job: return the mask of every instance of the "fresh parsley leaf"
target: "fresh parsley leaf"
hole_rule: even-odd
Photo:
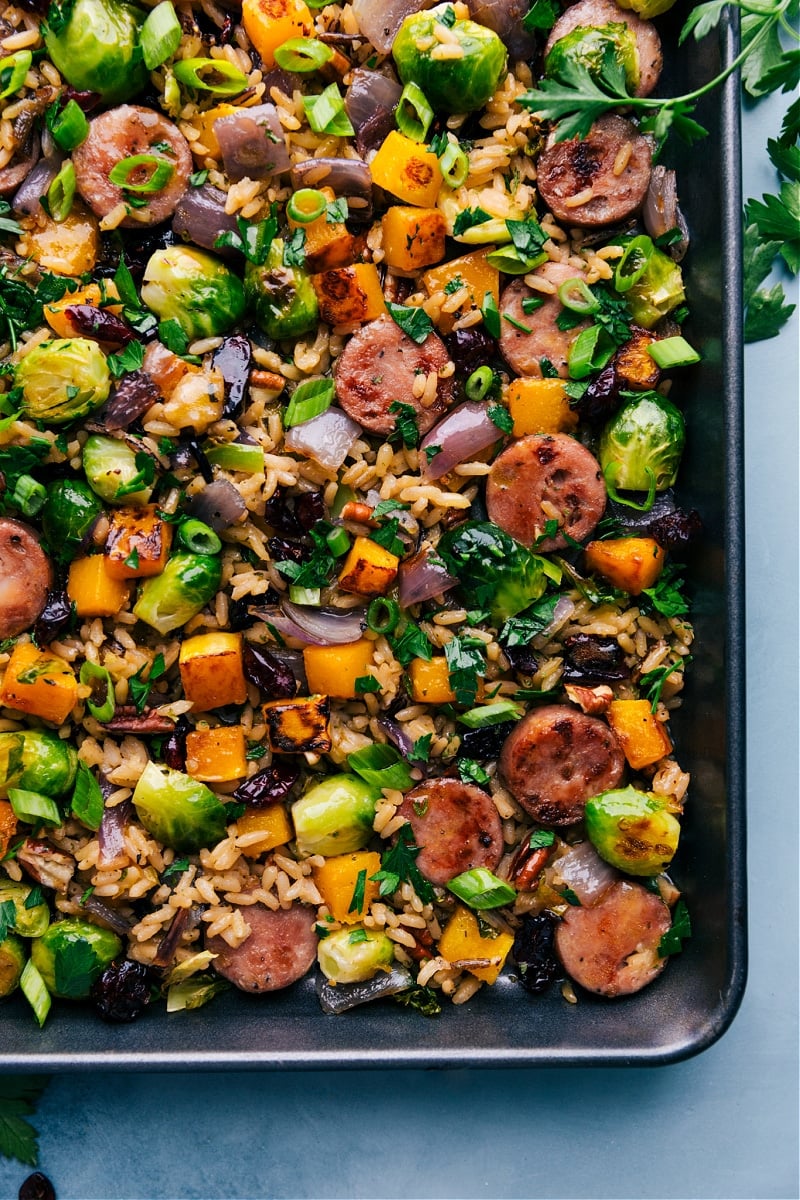
[[[354,912],[359,913],[363,913],[365,904],[365,890],[367,875],[367,870],[364,868],[358,872],[353,893],[348,910],[348,913]]]
[[[466,758],[459,758],[457,765],[459,777],[462,782],[475,784],[482,787],[489,783],[490,777],[488,773],[478,761]]]
[[[422,986],[415,986],[393,995],[393,1000],[405,1007],[412,1008],[427,1017],[438,1017],[442,1011],[442,1006],[434,989]]]
[[[501,330],[499,309],[496,301],[491,292],[486,292],[481,307],[483,322],[487,332],[491,336],[499,339]]]
[[[149,670],[148,676],[146,680],[141,677],[147,668],[146,666],[141,667],[129,681],[129,692],[139,714],[143,713],[153,684],[165,674],[166,668],[163,654],[159,652],[154,658]]]
[[[161,882],[166,883],[178,878],[187,870],[190,864],[188,857],[184,857],[176,859],[166,867],[161,876]]]
[[[686,614],[689,610],[689,603],[681,589],[684,585],[684,581],[681,577],[681,567],[675,563],[667,565],[654,586],[643,590],[640,598],[640,605],[646,609],[650,606],[665,617],[674,617]],[[643,601],[641,597],[647,597],[647,602]]]
[[[420,628],[409,623],[389,640],[394,654],[402,666],[408,666],[412,659],[419,657],[429,662],[432,657],[432,646],[425,632]]]
[[[125,496],[137,493],[144,488],[148,487],[154,482],[156,465],[155,461],[151,455],[143,450],[135,454],[134,460],[137,471],[128,483],[122,484],[118,487],[114,497],[115,501]]]
[[[528,841],[528,848],[532,850],[534,849],[545,848],[553,845],[555,840],[555,833],[551,830],[533,830],[529,836]]]
[[[389,412],[395,415],[395,429],[389,439],[398,438],[406,448],[415,448],[419,445],[420,435],[417,423],[416,411],[413,406],[394,400],[389,407]]]
[[[366,929],[362,928],[358,928],[351,931],[348,938],[348,944],[357,944],[366,942],[368,939]]]
[[[304,268],[306,257],[305,245],[306,241],[306,231],[302,228],[296,228],[284,243],[283,256],[283,266],[289,267]]]
[[[29,893],[24,902],[24,908],[28,910],[41,905],[44,901],[42,889],[39,885],[34,885]]]
[[[91,946],[85,940],[71,940],[61,946],[59,954],[54,957],[55,990],[57,994],[66,998],[81,999],[87,994],[97,974],[98,961]]]
[[[538,31],[545,32],[551,29],[560,13],[558,5],[552,0],[534,0],[533,5],[522,18],[522,26],[528,33],[534,33]]]
[[[448,281],[445,285],[443,290],[446,295],[452,295],[459,291],[464,286],[463,277],[459,274]]]
[[[782,182],[779,195],[763,195],[760,201],[752,199],[746,204],[745,213],[747,222],[756,225],[762,238],[767,239],[775,239],[781,242],[780,253],[792,273],[797,274],[800,269],[800,182],[792,180]]]
[[[543,633],[552,623],[556,606],[560,598],[556,593],[545,596],[521,614],[507,619],[499,633],[498,639],[502,645],[507,647],[526,646],[536,637]]]
[[[429,903],[434,899],[433,888],[420,872],[415,861],[420,849],[413,842],[413,832],[407,823],[399,828],[395,844],[382,855],[381,870],[371,877],[372,881],[380,883],[379,895],[383,896],[392,895],[403,882],[410,882],[422,902]]]
[[[678,953],[682,950],[682,942],[692,936],[690,916],[685,902],[680,898],[675,908],[670,929],[661,937],[658,948],[658,953],[662,958]]]
[[[158,330],[159,340],[172,352],[180,356],[185,356],[190,341],[177,320],[170,319],[159,323]]]
[[[193,187],[199,188],[205,184],[208,178],[209,172],[206,168],[192,173],[189,177],[189,184]]]
[[[508,409],[502,404],[497,403],[488,405],[487,414],[490,419],[501,432],[508,434],[512,434],[514,426],[514,421],[512,416]]]
[[[118,354],[108,354],[107,360],[111,373],[116,377],[138,370],[142,367],[144,356],[144,344],[136,340],[131,342]]]
[[[565,886],[559,890],[559,894],[572,906],[581,906],[581,901],[575,892],[567,886]]]
[[[312,527],[309,536],[313,544],[312,552],[305,562],[299,563],[289,560],[280,561],[275,563],[276,568],[296,586],[311,588],[326,587],[336,565],[336,560],[331,551],[326,535],[332,527],[326,521],[319,521]]]
[[[478,639],[468,635],[454,638],[444,646],[448,669],[450,686],[459,704],[472,705],[477,695],[480,678],[486,674],[485,645]]]
[[[32,1076],[7,1076],[0,1079],[0,1155],[20,1162],[29,1166],[36,1166],[39,1158],[37,1130],[24,1117],[35,1114],[37,1102],[48,1084],[48,1079]]]
[[[385,548],[391,553],[398,557],[402,556],[405,547],[403,542],[397,535],[399,528],[399,521],[393,518],[389,521],[385,522],[383,526],[371,534],[371,540]]]
[[[797,307],[793,304],[787,304],[784,289],[779,282],[768,289],[760,289],[753,294],[748,303],[744,325],[744,339],[746,343],[769,339],[778,335]]]
[[[780,174],[787,178],[795,181],[800,180],[800,146],[777,139],[769,139],[767,143],[767,150],[769,158]]]
[[[427,462],[430,464],[437,454],[441,453],[442,447],[437,445],[428,445],[424,450]]]
[[[533,218],[522,221],[507,219],[506,225],[513,244],[523,258],[534,258],[542,252],[549,235],[544,232],[540,224]]]
[[[543,378],[558,378],[558,371],[548,357],[542,357],[539,362],[541,373]]]
[[[455,219],[453,229],[454,236],[458,236],[476,225],[482,224],[492,220],[491,215],[479,207],[465,209],[458,213]]]
[[[423,344],[433,329],[433,323],[422,307],[408,306],[387,302],[386,307],[391,317],[404,333],[412,339],[416,344]]]
[[[104,799],[98,782],[87,765],[79,760],[77,773],[71,803],[71,813],[88,828],[96,831],[100,825],[104,809]]]
[[[433,734],[429,733],[422,736],[416,739],[411,750],[407,753],[406,758],[409,763],[427,763],[430,757]]]
[[[381,686],[377,678],[372,675],[366,675],[355,678],[355,691],[358,696],[367,693],[375,693],[381,691]]]
[[[344,223],[347,219],[349,214],[349,210],[347,201],[343,196],[326,205],[326,223]]]

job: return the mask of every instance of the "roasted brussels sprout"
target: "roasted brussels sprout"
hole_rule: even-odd
[[[145,829],[161,842],[179,852],[194,851],[216,845],[224,835],[227,819],[225,806],[210,789],[187,774],[149,762],[136,785],[132,799],[138,817]]]
[[[13,903],[15,912],[13,924],[14,930],[23,937],[35,938],[43,935],[50,923],[50,912],[48,906],[41,897],[40,891],[35,896],[32,885],[3,878],[0,882],[0,904],[7,902]]]
[[[667,810],[667,800],[662,797],[641,792],[630,786],[624,789],[606,792],[590,799],[586,804],[585,817],[588,836],[601,857],[613,866],[629,874],[640,876],[653,876],[666,869],[676,852],[680,834],[680,825],[676,817]]]
[[[685,295],[681,267],[656,246],[647,235],[639,235],[628,243],[615,271],[614,282],[615,289],[624,295],[633,319],[639,326],[649,329],[685,300]]]
[[[60,563],[65,564],[74,558],[84,538],[103,509],[99,498],[86,482],[82,480],[63,479],[50,484],[40,516],[43,530],[52,554]]]
[[[146,580],[141,586],[138,598],[133,610],[135,615],[160,633],[165,634],[183,625],[200,611],[219,590],[221,578],[221,560],[214,556],[179,551],[169,559],[163,572]]]
[[[392,54],[402,83],[417,83],[434,110],[452,113],[464,113],[479,109],[491,98],[506,67],[507,59],[505,47],[495,32],[469,19],[450,19],[455,13],[451,4],[441,4],[430,10],[411,14],[404,19],[393,43]],[[455,41],[444,46],[435,33],[436,26],[441,24],[448,28]]]
[[[676,0],[617,0],[618,6],[624,9],[631,10],[644,19],[651,19],[662,14],[674,6]]]
[[[555,43],[546,57],[544,65],[546,75],[551,78],[563,79],[566,64],[576,63],[585,68],[593,76],[599,75],[607,55],[611,54],[624,71],[628,89],[632,94],[638,86],[640,76],[638,54],[635,36],[625,22],[614,22],[599,26],[580,26],[564,36]]]
[[[163,321],[175,320],[189,340],[223,335],[242,317],[245,307],[244,291],[239,277],[218,259],[204,251],[186,246],[174,246],[156,251],[147,262],[141,294],[142,301]]]
[[[544,560],[532,552],[499,527],[490,522],[467,522],[443,534],[437,549],[449,572],[459,580],[459,585],[475,604],[489,608],[493,620],[500,622],[520,612],[541,597],[547,585]]]
[[[298,853],[303,857],[314,854],[333,855],[347,853],[363,848],[370,840],[377,801],[380,797],[380,791],[352,774],[339,774],[327,778],[307,790],[303,796],[291,806]]]
[[[77,768],[77,753],[74,747],[54,734],[36,730],[23,730],[0,733],[0,795],[5,796],[9,787],[16,787],[55,797],[61,796],[71,788],[74,782]]]
[[[318,318],[318,302],[309,274],[299,267],[284,265],[284,242],[277,237],[272,243],[264,265],[247,264],[244,281],[247,304],[254,309],[257,322],[268,335],[277,340],[298,336],[315,328]]]
[[[109,396],[111,377],[106,358],[96,342],[82,337],[42,342],[27,354],[18,365],[15,372],[15,384],[22,389],[22,411],[26,417],[49,424],[60,425],[85,417],[100,407]]]
[[[21,939],[12,935],[7,935],[0,946],[0,999],[10,995],[17,989],[27,958],[25,946]]]
[[[105,104],[117,104],[133,96],[145,87],[148,77],[139,43],[139,30],[145,14],[140,10],[117,0],[76,0],[73,6],[64,5],[55,9],[59,20],[53,19],[54,5],[42,27],[48,55],[69,84],[78,91],[98,92]]]
[[[607,485],[612,492],[619,489],[653,493],[663,491],[675,483],[685,442],[685,425],[683,416],[673,403],[656,392],[649,392],[630,400],[605,427],[601,437],[599,459]]]
[[[78,918],[70,918],[51,924],[45,934],[32,943],[31,959],[51,994],[66,999],[82,999],[87,997],[94,982],[106,968],[122,951],[122,942],[115,933]]]
[[[109,503],[132,505],[142,505],[147,503],[152,492],[153,472],[147,470],[145,462],[149,455],[144,451],[139,455],[123,440],[91,433],[84,446],[83,453],[83,467],[90,486],[96,494]]]
[[[394,944],[382,931],[367,929],[361,925],[335,931],[320,941],[317,954],[320,969],[329,981],[336,983],[354,983],[369,979],[379,970],[389,971],[394,957]]]

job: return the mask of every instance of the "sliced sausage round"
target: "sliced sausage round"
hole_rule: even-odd
[[[490,796],[479,787],[448,778],[427,780],[407,793],[397,813],[409,820],[416,845],[421,848],[416,863],[423,875],[433,883],[443,886],[462,872],[478,867],[494,870],[498,865],[503,852],[503,837],[500,817]]]
[[[547,705],[531,712],[516,725],[504,743],[499,758],[499,770],[502,781],[520,805],[537,820],[547,825],[560,826],[574,824],[583,818],[586,801],[593,796],[616,787],[621,780],[625,764],[624,754],[615,734],[605,722],[586,715],[566,705]]]
[[[314,930],[315,916],[313,909],[297,903],[289,909],[271,910],[258,903],[242,909],[244,917],[251,930],[250,936],[239,946],[233,949],[221,936],[205,937],[205,948],[218,955],[213,964],[215,970],[241,990],[253,993],[270,992],[290,986],[308,972],[316,959],[317,937]]]
[[[135,207],[135,216],[128,216],[121,223],[127,227],[156,224],[171,216],[187,187],[192,168],[192,157],[188,142],[173,123],[156,111],[137,105],[120,105],[90,120],[88,137],[73,153],[77,187],[82,197],[98,216],[104,217],[121,202],[131,197],[146,201],[145,205]],[[171,176],[160,190],[154,192],[124,191],[110,182],[109,173],[121,160],[138,155],[152,155],[173,167]],[[128,181],[135,184],[145,183],[152,174],[152,168],[143,166],[132,171]]]
[[[0,639],[16,636],[33,625],[43,611],[53,580],[52,565],[42,549],[37,534],[23,522],[10,518],[0,518]]]
[[[523,279],[517,279],[504,290],[500,302],[501,326],[499,345],[501,353],[508,364],[517,374],[539,378],[543,376],[542,359],[546,360],[562,378],[566,378],[570,346],[579,333],[590,325],[588,320],[582,321],[569,330],[560,330],[555,321],[564,310],[557,293],[558,287],[572,279],[583,279],[583,272],[565,263],[548,262],[530,273],[554,285],[554,293],[545,293],[529,288]],[[534,299],[543,302],[530,313],[525,312],[524,301]]]
[[[566,971],[572,979],[591,992],[609,998],[636,993],[659,975],[668,961],[658,955],[659,941],[671,924],[670,910],[661,898],[637,883],[618,881],[606,892],[598,903],[590,907],[570,906],[557,928],[555,938],[556,951]]]
[[[395,431],[398,413],[390,410],[395,402],[413,407],[419,434],[425,434],[445,412],[453,401],[453,378],[438,378],[431,403],[414,396],[414,385],[417,380],[442,371],[450,360],[446,346],[437,335],[430,333],[422,344],[418,344],[405,334],[390,316],[383,315],[354,334],[345,347],[336,365],[336,389],[341,406],[349,416],[370,432],[385,436]]]
[[[641,208],[649,188],[652,160],[651,144],[627,119],[611,114],[598,119],[584,139],[576,138],[559,142],[551,135],[537,165],[537,186],[542,199],[557,219],[570,225],[591,228],[619,223]],[[582,204],[573,202],[583,196]]]
[[[663,57],[658,32],[650,21],[641,19],[631,11],[622,9],[612,0],[579,0],[565,11],[552,28],[545,47],[545,58],[557,41],[579,27],[596,27],[616,23],[626,23],[635,38],[639,63],[639,83],[634,93],[638,97],[649,96],[658,81],[663,65]]]
[[[519,541],[545,553],[566,547],[568,538],[581,542],[591,533],[604,513],[607,497],[602,472],[597,460],[580,442],[566,434],[528,435],[513,442],[496,457],[487,478],[486,501],[489,518]],[[552,520],[558,521],[559,533],[542,538]]]

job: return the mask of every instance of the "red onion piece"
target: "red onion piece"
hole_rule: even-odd
[[[176,206],[172,224],[173,231],[182,240],[191,242],[199,247],[225,254],[235,254],[235,251],[216,248],[216,239],[224,232],[238,232],[236,216],[225,212],[226,194],[208,184],[198,188],[188,187]]]
[[[652,169],[649,187],[642,210],[642,217],[645,228],[654,240],[676,227],[680,229],[682,236],[681,240],[668,247],[667,251],[675,261],[680,261],[684,257],[689,244],[688,228],[678,204],[676,172],[661,165],[656,165]]]
[[[494,443],[501,437],[501,432],[488,415],[488,404],[468,401],[451,411],[425,436],[420,445],[421,458],[423,462],[422,474],[425,478],[433,480],[438,479],[460,464]],[[424,453],[428,446],[438,446],[442,449],[428,462]]]
[[[238,490],[228,480],[217,480],[208,485],[191,499],[187,509],[190,515],[210,526],[215,532],[219,532],[240,521],[246,515],[246,506]]]
[[[352,8],[359,30],[381,53],[388,54],[391,50],[394,39],[405,17],[432,7],[434,0],[353,0]]]
[[[290,170],[291,162],[277,110],[273,104],[268,103],[239,111],[234,115],[218,118],[213,125],[213,130],[219,144],[226,173],[231,179],[238,180],[246,177],[257,180],[264,180]]]
[[[189,908],[178,909],[167,931],[159,944],[152,965],[158,968],[163,969],[171,965],[181,938],[192,930],[199,923],[202,909],[198,906],[193,906]]]
[[[15,195],[11,203],[14,212],[29,215],[35,215],[41,208],[41,198],[47,191],[52,181],[58,173],[63,162],[63,154],[57,153],[40,160],[28,173]]]
[[[367,220],[371,217],[373,204],[372,178],[367,164],[361,159],[313,158],[293,166],[291,172],[291,184],[297,190],[306,187],[316,188],[329,187],[338,196],[347,198],[350,216]]]
[[[85,897],[85,890],[82,886],[70,885],[69,893],[70,899],[79,902],[82,908],[91,913],[121,936],[126,936],[136,922],[136,918],[126,917],[109,905],[91,894]]]
[[[534,37],[525,30],[522,24],[522,19],[528,11],[530,6],[527,0],[467,0],[471,19],[496,32],[505,45],[512,60],[530,60],[535,52],[536,46]]]
[[[591,842],[585,841],[572,847],[546,869],[545,876],[548,883],[557,890],[561,890],[565,885],[572,890],[582,905],[590,906],[596,903],[619,877],[619,873],[600,857]]]
[[[365,623],[365,612],[363,608],[355,608],[347,610],[307,607],[284,600],[281,605],[284,612],[302,632],[308,643],[318,645],[335,645],[346,644],[359,640]]]
[[[399,568],[398,597],[401,607],[405,608],[446,592],[457,584],[458,580],[447,572],[444,566],[435,560],[435,551],[427,545],[411,557],[402,561]]]
[[[335,471],[341,466],[353,444],[362,432],[361,427],[339,408],[331,407],[320,415],[289,429],[285,436],[285,445],[287,449],[314,459],[327,469]]]
[[[17,191],[26,179],[38,161],[40,154],[40,140],[38,135],[34,135],[27,144],[27,149],[21,147],[18,152],[22,156],[16,162],[13,158],[11,163],[0,171],[0,195],[4,196]]]
[[[402,724],[390,717],[379,718],[378,724],[385,732],[390,743],[404,756],[409,754],[413,749],[414,741],[406,731]]]
[[[394,75],[385,72],[359,67],[353,71],[350,85],[345,96],[345,107],[349,118],[356,130],[381,110],[394,112],[403,89]]]
[[[151,377],[143,371],[136,370],[121,377],[115,385],[113,393],[103,412],[103,418],[109,430],[122,431],[126,430],[160,399],[160,394]]]
[[[98,841],[99,845],[98,864],[102,867],[110,868],[113,863],[120,859],[127,861],[127,853],[125,847],[125,828],[131,817],[133,807],[130,800],[126,800],[112,807],[105,807],[98,831]],[[104,782],[101,778],[101,787],[105,792],[109,787],[108,783],[103,787]]]
[[[575,604],[569,597],[561,596],[556,604],[550,625],[540,634],[533,639],[533,646],[537,649],[542,649],[551,639],[570,619],[575,609]]]

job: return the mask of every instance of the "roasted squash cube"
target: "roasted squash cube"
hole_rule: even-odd
[[[409,665],[408,672],[411,684],[412,698],[417,703],[445,704],[455,702],[456,697],[450,685],[449,670],[446,658],[440,655],[429,660],[414,658]]]
[[[276,700],[264,704],[262,710],[267,727],[269,744],[273,753],[306,753],[319,754],[329,752],[332,742],[329,729],[330,701],[328,695],[312,695],[308,697],[291,700]]]
[[[287,40],[309,36],[313,23],[311,13],[303,0],[244,0],[242,7],[242,20],[247,34],[262,60],[265,71],[275,66],[275,50]]]
[[[491,985],[496,981],[514,941],[513,935],[499,932],[494,936],[482,936],[480,927],[474,914],[466,908],[459,905],[448,922],[439,940],[438,949],[441,956],[452,963],[467,960],[488,960],[486,965],[465,967],[469,973]]]
[[[77,617],[108,617],[116,615],[126,604],[129,592],[129,585],[126,581],[111,577],[109,573],[105,556],[99,554],[93,556],[75,559],[70,565],[67,583],[67,593],[70,600],[75,603]]]
[[[646,588],[651,588],[661,574],[665,559],[665,550],[651,537],[625,537],[621,538],[592,541],[586,546],[585,559],[587,569],[600,574],[611,583],[631,595],[638,595]]]
[[[422,281],[429,295],[449,289],[453,297],[463,288],[467,289],[466,295],[453,312],[442,312],[437,323],[440,329],[446,333],[451,332],[456,316],[474,308],[482,308],[487,292],[491,295],[495,303],[499,303],[499,270],[487,261],[492,250],[492,246],[474,251],[430,269],[423,274]]]
[[[505,400],[514,422],[513,437],[521,437],[528,434],[570,432],[578,425],[578,416],[571,407],[565,389],[564,381],[557,379],[518,378],[511,382],[505,391]]]
[[[112,578],[125,580],[159,575],[164,569],[172,540],[172,526],[157,515],[157,507],[153,505],[114,507],[110,517],[110,526],[105,548],[106,570]]]
[[[32,643],[20,643],[15,646],[7,665],[0,696],[0,705],[37,716],[44,720],[60,724],[64,722],[78,700],[78,684],[75,674],[69,664],[55,655],[38,650]]]
[[[381,145],[370,165],[373,182],[407,204],[430,208],[435,205],[442,183],[442,176],[437,156],[397,130],[392,130]]]
[[[325,903],[334,919],[343,924],[354,924],[360,922],[370,905],[379,896],[379,883],[371,879],[381,868],[380,854],[372,851],[357,851],[327,858],[322,866],[313,869],[313,879]]]
[[[283,804],[275,803],[262,808],[249,809],[237,819],[237,835],[246,835],[260,832],[262,836],[241,849],[245,857],[252,857],[288,843],[295,834],[288,814]]]
[[[303,224],[289,217],[288,222],[290,229],[302,228],[305,233],[305,267],[309,272],[317,273],[351,265],[362,253],[366,242],[364,236],[351,234],[344,221],[330,221],[326,211],[313,221]],[[327,186],[319,189],[330,203],[336,200],[335,192]]]
[[[393,206],[383,215],[382,222],[383,248],[386,262],[392,268],[404,271],[413,271],[440,261],[445,256],[447,223],[440,209],[425,209],[414,206]]]
[[[228,782],[243,778],[247,774],[246,739],[242,726],[223,726],[212,729],[196,729],[186,734],[186,772],[200,782]]]
[[[349,644],[326,646],[306,646],[303,651],[304,664],[309,690],[313,693],[319,693],[340,699],[354,699],[359,697],[355,681],[368,675],[373,659],[374,643],[368,639],[362,638]]]
[[[639,391],[654,389],[660,380],[661,373],[660,369],[648,352],[648,348],[658,339],[646,330],[633,326],[630,340],[619,349],[614,357],[613,364],[621,387]]]
[[[608,722],[619,740],[628,763],[635,770],[653,764],[671,752],[672,744],[663,723],[652,712],[650,702],[646,700],[615,700],[610,704],[607,714]]]
[[[113,304],[108,302],[110,298],[117,296],[117,290],[112,280],[107,280],[102,286],[92,283],[83,288],[73,292],[66,292],[64,296],[44,305],[43,311],[46,321],[59,338],[68,338],[81,336],[82,331],[73,324],[66,311],[69,307],[88,305],[116,315],[122,312],[122,304]]]
[[[373,597],[385,594],[393,585],[397,576],[399,567],[399,557],[365,536],[359,536],[355,540],[348,554],[338,578],[339,585],[342,590],[368,597]]]
[[[231,704],[243,704],[247,698],[247,685],[243,671],[242,635],[238,633],[222,632],[214,632],[190,638],[183,642],[178,659],[184,696],[193,704],[194,711],[205,711]]]
[[[0,858],[4,857],[8,850],[11,840],[16,832],[18,823],[18,819],[9,801],[7,800],[0,800]]]
[[[373,263],[360,263],[354,265],[336,268],[314,275],[312,282],[319,304],[320,320],[332,326],[356,324],[377,319],[385,310],[385,302],[377,269]]]

